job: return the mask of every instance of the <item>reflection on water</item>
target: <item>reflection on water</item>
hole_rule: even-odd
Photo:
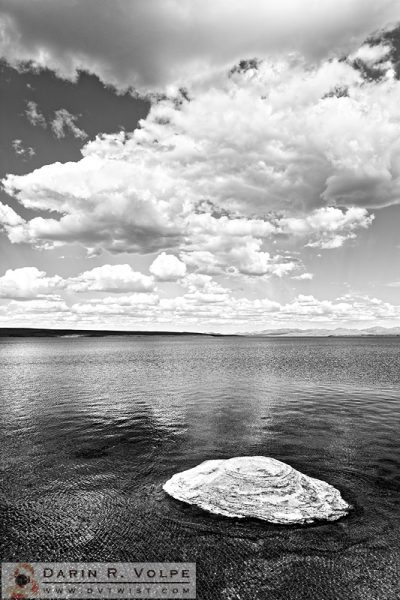
[[[1,473],[0,506],[2,519],[1,556],[2,560],[197,561],[200,599],[363,599],[399,599],[399,529],[400,448],[397,441],[400,422],[400,341],[395,338],[350,339],[144,338],[2,340],[0,344],[1,402]],[[204,459],[254,454],[273,456],[308,474],[331,482],[355,507],[351,515],[337,523],[303,527],[282,527],[248,521],[234,521],[212,516],[168,498],[161,486],[174,472],[191,467]]]

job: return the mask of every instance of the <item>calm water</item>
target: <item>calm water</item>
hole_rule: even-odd
[[[0,490],[1,528],[1,560],[74,561],[197,561],[199,600],[281,600],[363,600],[400,598],[400,449],[398,441],[400,426],[400,340],[393,338],[358,339],[142,338],[97,338],[1,340],[0,344],[1,452],[2,483]],[[273,456],[306,473],[334,484],[355,507],[351,515],[336,523],[302,527],[275,526],[253,521],[234,521],[210,515],[172,500],[162,492],[162,485],[174,472],[189,468],[206,459],[254,454]]]

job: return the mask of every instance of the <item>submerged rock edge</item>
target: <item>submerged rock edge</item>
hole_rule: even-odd
[[[348,514],[352,507],[342,497],[339,491],[331,485],[321,480],[310,477],[293,468],[289,465],[276,459],[262,456],[248,456],[227,459],[209,460],[201,463],[193,468],[173,475],[163,486],[164,491],[177,500],[196,506],[211,513],[233,518],[254,518],[277,524],[305,524],[320,521],[335,521]]]

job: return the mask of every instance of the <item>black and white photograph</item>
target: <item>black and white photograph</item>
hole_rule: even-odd
[[[0,0],[0,540],[1,596],[4,600],[118,600],[143,599],[251,600],[400,600],[400,1],[391,0]]]

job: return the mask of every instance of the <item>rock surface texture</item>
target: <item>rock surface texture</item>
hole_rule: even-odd
[[[309,477],[296,470],[287,464],[275,459],[261,456],[231,458],[226,460],[212,460],[206,461],[193,468],[174,475],[164,484],[163,489],[175,499],[197,506],[207,511],[229,517],[262,519],[272,523],[287,524],[303,524],[321,520],[334,521],[347,514],[351,508],[349,504],[343,500],[339,491],[332,486],[320,480]]]

